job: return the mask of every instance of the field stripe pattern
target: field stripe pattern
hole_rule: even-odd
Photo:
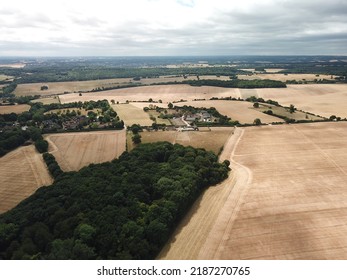
[[[236,183],[222,207],[219,214],[212,227],[208,226],[209,234],[193,253],[176,251],[175,243],[184,249],[187,236],[178,234],[174,237],[169,249],[161,257],[169,259],[347,259],[347,144],[347,123],[327,123],[296,125],[272,126],[246,128],[242,134],[238,136],[236,145],[230,140],[224,149],[234,161],[233,168],[236,178]],[[194,224],[187,223],[183,229],[193,235],[205,230]],[[197,212],[213,207],[207,203],[199,208]],[[233,145],[233,152],[228,147]]]
[[[113,160],[119,156],[125,151],[126,135],[125,129],[121,131],[107,131],[87,132],[69,133],[53,134],[46,136],[46,139],[50,145],[49,151],[56,157],[56,159],[63,171],[77,171],[83,167],[93,163],[100,163]]]
[[[1,158],[0,159],[0,213],[6,212],[17,205],[20,202],[35,192],[40,187],[44,185],[50,185],[53,181],[41,156],[32,145],[31,146],[21,147]]]

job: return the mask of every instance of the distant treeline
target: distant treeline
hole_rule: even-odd
[[[240,80],[236,79],[234,80],[227,81],[219,80],[191,80],[181,82],[184,84],[188,84],[192,86],[213,86],[217,87],[234,88],[285,88],[286,84],[280,81],[268,80],[269,79],[261,80]]]
[[[341,82],[345,81],[346,83],[347,71],[347,63],[345,62],[339,62],[333,63],[325,62],[317,63],[319,62],[314,63],[310,62],[312,63],[299,64],[301,63],[295,64],[284,65],[285,70],[284,70],[279,73],[298,74],[320,74],[342,76],[345,78],[341,80]]]
[[[11,83],[6,86],[2,88],[2,94],[1,92],[0,97],[11,97],[14,95],[11,95],[14,90],[16,89],[17,85],[15,82],[13,82]]]
[[[118,159],[111,162],[85,167],[79,171],[61,174],[52,186],[40,188],[36,193],[22,202],[15,208],[0,216],[0,259],[154,259],[180,220],[205,188],[218,183],[227,178],[229,162],[218,163],[216,155],[207,151],[165,142],[152,144],[141,144],[130,153],[126,152]],[[51,165],[55,161],[51,158]]]
[[[67,81],[79,81],[103,79],[124,78],[132,78],[136,77],[147,78],[155,78],[161,76],[167,76],[171,75],[175,76],[204,75],[213,75],[234,76],[237,74],[245,74],[246,72],[229,67],[216,67],[194,68],[168,68],[164,67],[146,68],[124,68],[103,66],[95,66],[91,65],[83,67],[69,67],[57,64],[59,65],[42,67],[34,66],[29,66],[23,69],[17,69],[14,74],[11,70],[11,75],[21,78],[14,80],[18,83],[58,82]]]

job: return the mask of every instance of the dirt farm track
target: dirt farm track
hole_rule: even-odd
[[[268,126],[246,128],[242,129],[238,128],[225,145],[221,160],[227,159],[231,160],[232,173],[228,180],[218,186],[208,189],[192,208],[159,256],[160,259],[347,259],[347,128],[347,122],[339,123],[322,123],[298,125]]]

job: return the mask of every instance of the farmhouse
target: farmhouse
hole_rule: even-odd
[[[200,119],[200,116],[196,114],[189,114],[184,116],[184,120],[188,122],[193,122]]]
[[[203,122],[211,122],[212,120],[212,115],[210,114],[206,111],[200,111],[200,113],[198,114],[200,117],[200,121]]]
[[[201,122],[212,122],[212,115],[210,114],[206,111],[203,110],[195,114],[185,114],[184,116],[184,120],[189,123],[192,123],[196,121]]]

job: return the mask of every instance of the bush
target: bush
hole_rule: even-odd
[[[136,144],[140,144],[141,142],[141,135],[137,134],[135,134],[132,138],[133,143]]]

